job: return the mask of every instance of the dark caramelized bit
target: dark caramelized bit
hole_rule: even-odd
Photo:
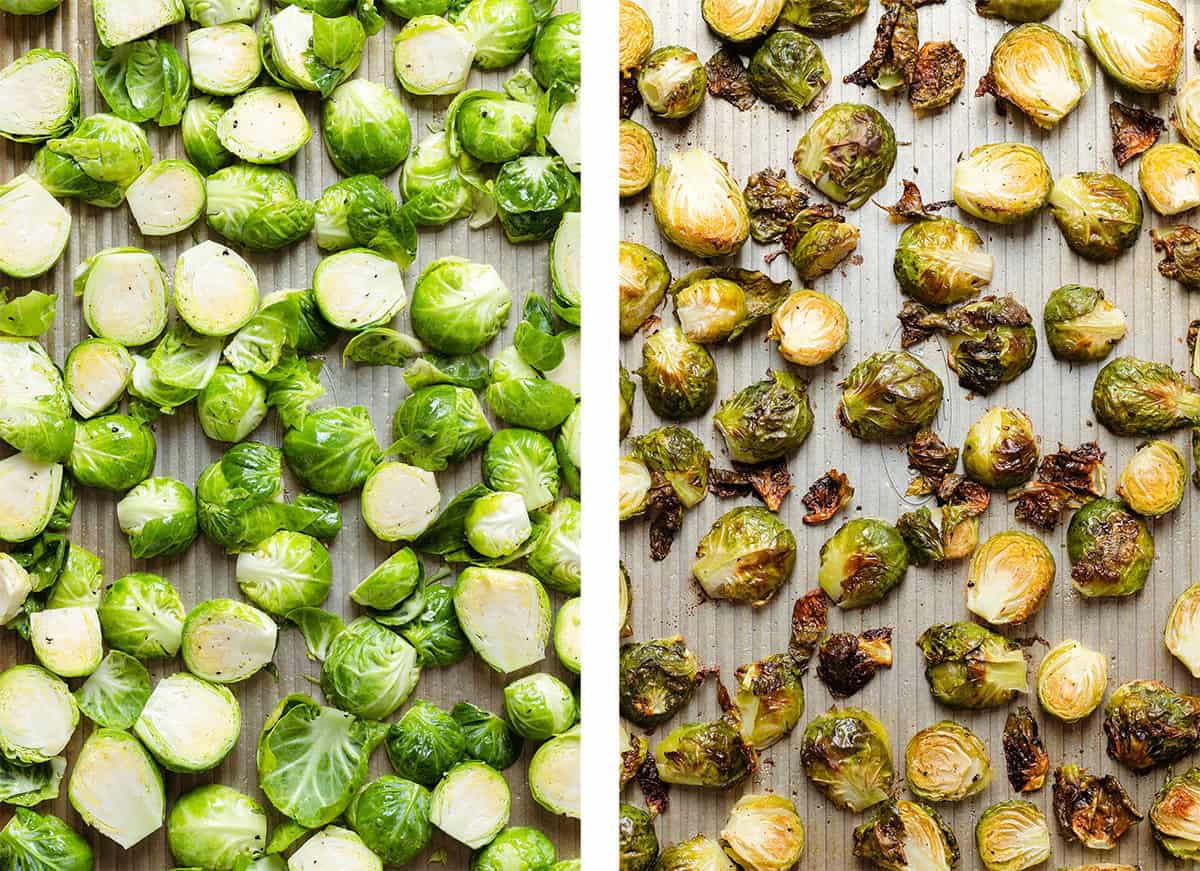
[[[916,7],[911,0],[892,0],[885,8],[878,24],[872,50],[866,62],[859,69],[844,77],[844,83],[858,85],[862,87],[873,86],[883,91],[891,91],[908,85],[912,80],[919,49]]]
[[[737,470],[712,467],[709,474],[708,486],[711,493],[721,499],[737,498],[750,495],[753,491],[748,474]]]
[[[1179,225],[1163,231],[1152,230],[1151,234],[1154,250],[1163,252],[1164,258],[1158,263],[1158,270],[1163,276],[1181,283],[1188,287],[1200,287],[1200,231],[1186,225]]]
[[[1049,760],[1036,723],[1027,707],[1021,706],[1017,711],[1008,713],[1002,740],[1009,782],[1017,793],[1027,793],[1039,790],[1044,784],[1049,765]]]
[[[749,213],[751,235],[757,242],[766,243],[779,239],[798,213],[808,205],[808,195],[793,186],[786,180],[785,171],[767,168],[750,176],[743,192]]]
[[[958,449],[946,445],[937,434],[926,428],[917,432],[907,445],[906,450],[909,468],[916,473],[905,494],[915,496],[928,495],[937,492],[946,476],[952,473],[957,466],[959,457]]]
[[[909,99],[913,109],[919,112],[926,112],[946,106],[961,92],[965,82],[966,66],[964,57],[953,43],[946,41],[924,43],[918,52],[909,89]]]
[[[889,215],[893,222],[899,223],[930,219],[934,217],[931,212],[954,206],[954,201],[943,201],[925,204],[919,189],[915,182],[905,179],[903,183],[903,192],[897,203],[891,206],[881,206]]]
[[[650,540],[650,553],[652,560],[660,561],[666,558],[681,527],[683,514],[683,506],[670,483],[664,480],[655,483],[649,494],[649,501],[654,513],[649,532]]]
[[[808,592],[797,600],[793,608],[791,634],[788,651],[804,670],[816,650],[827,625],[828,609],[829,600],[822,589],[818,588]]]
[[[809,512],[801,518],[805,524],[813,525],[826,522],[849,503],[854,495],[854,489],[847,477],[836,469],[832,469],[812,484],[802,501]]]
[[[1143,818],[1128,793],[1112,774],[1101,777],[1093,776],[1084,768],[1074,765],[1056,768],[1053,789],[1053,806],[1056,819],[1068,839],[1076,839],[1087,849],[1110,850],[1115,848],[1119,839]]]
[[[906,301],[897,316],[902,328],[901,339],[902,347],[906,349],[923,341],[938,332],[944,321],[943,315],[933,313],[922,304],[911,301]]]
[[[780,461],[770,464],[759,466],[748,473],[751,485],[756,496],[761,499],[769,510],[777,512],[781,506],[784,498],[793,488],[791,481],[791,475],[784,461]]]
[[[635,76],[620,76],[619,98],[621,119],[628,119],[642,105],[642,99]]]
[[[1165,128],[1165,124],[1163,120],[1150,112],[1114,101],[1110,104],[1109,115],[1113,141],[1113,153],[1118,165],[1122,166],[1154,145]]]
[[[645,759],[635,775],[636,782],[643,795],[646,806],[654,816],[660,815],[668,810],[669,804],[669,787],[660,777],[654,755],[650,754]]]
[[[757,99],[751,88],[748,73],[740,57],[728,47],[722,47],[706,62],[707,84],[709,93],[732,104],[741,111],[746,111],[756,103]]]
[[[891,628],[886,627],[864,631],[861,635],[838,633],[827,636],[821,643],[818,655],[817,676],[827,687],[835,698],[846,698],[860,690],[872,679],[879,668],[890,668],[892,664]]]
[[[628,746],[620,752],[621,759],[619,784],[622,789],[637,776],[639,770],[648,757],[649,748],[648,741],[643,737],[636,735],[628,734]]]
[[[1060,444],[1058,451],[1043,458],[1040,466],[1037,480],[1024,485],[1008,497],[1017,503],[1015,511],[1017,518],[1046,531],[1052,531],[1057,525],[1063,512],[1069,508],[1076,508],[1093,498],[1103,496],[1106,489],[1103,461],[1105,455],[1096,442],[1088,442],[1073,450],[1068,450]]]

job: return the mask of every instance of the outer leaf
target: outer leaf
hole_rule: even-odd
[[[138,659],[118,650],[110,650],[97,669],[74,694],[78,706],[85,716],[101,727],[117,729],[129,729],[135,723],[151,693],[151,684],[148,670]]]

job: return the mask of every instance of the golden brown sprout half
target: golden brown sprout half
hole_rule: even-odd
[[[1187,464],[1182,454],[1171,443],[1161,440],[1154,440],[1141,445],[1123,468],[1118,481],[1117,493],[1133,511],[1146,517],[1158,517],[1171,512],[1181,503],[1187,486],[1188,474]]]
[[[1141,188],[1151,206],[1161,215],[1170,216],[1191,210],[1200,204],[1200,154],[1187,145],[1176,143],[1161,143],[1147,150],[1141,157],[1138,177]]]
[[[813,290],[799,290],[790,295],[774,312],[769,337],[779,343],[779,352],[788,361],[801,366],[817,366],[827,361],[846,345],[849,335],[849,322],[843,307],[831,297]]]
[[[1191,673],[1195,677],[1200,678],[1200,581],[1190,586],[1178,596],[1173,605],[1164,630],[1164,642],[1167,648]]]
[[[1069,839],[1077,840],[1088,849],[1105,850],[1114,849],[1122,836],[1144,818],[1118,779],[1112,775],[1094,776],[1078,765],[1066,765],[1056,769],[1053,790],[1053,808],[1062,833]]]
[[[1052,128],[1071,112],[1090,87],[1090,75],[1076,46],[1055,29],[1044,24],[1028,23],[1007,31],[994,48],[988,73],[981,80],[975,96],[990,93],[1020,110],[1041,128]]]
[[[1104,655],[1073,640],[1067,640],[1048,651],[1040,664],[1037,675],[1037,692],[1042,709],[1063,722],[1073,723],[1084,719],[1099,707],[1107,687],[1108,660]]]
[[[977,549],[971,563],[966,588],[967,609],[992,625],[1006,625],[1023,623],[1032,617],[1042,606],[1053,584],[1055,569],[1054,556],[1040,539],[1026,533],[1014,531],[1004,531],[991,536]]]
[[[649,187],[657,167],[657,152],[652,134],[645,127],[631,120],[622,120],[619,125],[619,194],[621,198],[632,197]]]
[[[636,242],[620,241],[619,248],[618,277],[619,281],[619,323],[622,336],[631,336],[652,316],[661,303],[671,282],[671,275],[665,259],[660,255],[647,247]]]
[[[1151,827],[1155,838],[1167,853],[1176,858],[1191,862],[1200,860],[1200,768],[1194,767],[1183,774],[1168,780],[1158,794],[1150,812]]]
[[[749,235],[749,214],[742,191],[735,183],[725,164],[709,152],[697,148],[686,151],[672,153],[656,173],[652,184],[651,200],[659,230],[670,241],[687,251],[700,257],[726,256],[738,252]]]
[[[732,809],[720,835],[721,843],[726,853],[745,871],[785,871],[794,867],[801,857],[805,842],[804,827],[793,803],[785,797],[773,794],[748,794],[739,799]]]
[[[975,831],[977,848],[981,861],[989,871],[1023,871],[1045,862],[1051,855],[1050,836],[1046,818],[1040,809],[1029,801],[1009,800],[990,806],[979,818]]]
[[[619,15],[619,44],[618,57],[620,70],[624,75],[633,72],[640,68],[653,49],[654,39],[654,27],[651,18],[643,8],[633,0],[620,0]]]
[[[707,25],[721,40],[735,44],[753,41],[764,35],[773,27],[783,8],[786,0],[701,0],[701,13]]]
[[[992,769],[986,746],[970,729],[948,720],[939,722],[916,733],[908,743],[905,754],[907,787],[914,796],[926,801],[941,802],[959,801],[983,791],[992,781]]]
[[[1088,0],[1079,13],[1077,34],[1086,42],[1102,68],[1120,86],[1139,93],[1155,94],[1165,92],[1173,86],[1182,60],[1184,37],[1184,21],[1179,12],[1165,0]]]
[[[995,143],[978,146],[954,166],[953,196],[960,209],[977,218],[999,224],[1016,223],[1031,217],[1048,202],[1053,186],[1052,174],[1041,153],[1034,147],[1020,143]]]

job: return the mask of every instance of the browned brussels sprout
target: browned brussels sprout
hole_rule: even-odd
[[[832,469],[811,485],[802,500],[808,512],[801,518],[806,525],[824,524],[852,500],[855,492],[847,477],[836,469]]]
[[[1062,0],[975,0],[975,10],[981,17],[1001,18],[1013,23],[1021,23],[1038,21],[1047,17],[1059,8]]]
[[[720,720],[704,723],[691,723],[673,729],[658,745],[655,752],[655,759],[661,778],[665,783],[698,787],[723,788],[730,786],[747,777],[757,765],[757,758],[753,747],[743,737],[736,723],[736,717],[727,716]]]
[[[880,871],[950,871],[958,864],[959,848],[953,832],[933,809],[921,803],[900,800],[889,802],[881,807],[870,820],[854,829],[853,855],[870,861]]]
[[[826,686],[834,698],[847,698],[866,686],[880,668],[891,668],[893,660],[891,638],[893,630],[889,627],[866,630],[859,635],[848,633],[836,633],[826,636],[819,646],[817,676]]]
[[[911,223],[901,235],[895,251],[893,271],[903,293],[924,305],[943,306],[957,303],[976,295],[990,282],[993,272],[993,257],[983,249],[982,239],[976,231],[954,220],[945,218],[932,218]]]
[[[1186,225],[1179,225],[1163,231],[1152,230],[1151,235],[1155,251],[1163,251],[1164,257],[1158,264],[1158,271],[1166,277],[1180,282],[1189,288],[1200,287],[1200,231]]]
[[[783,236],[783,246],[802,280],[809,281],[828,274],[856,249],[860,234],[857,228],[845,222],[844,218],[834,213],[832,207],[827,204],[812,205],[801,211],[789,225]]]
[[[1120,86],[1139,93],[1156,94],[1167,91],[1174,85],[1181,63],[1185,33],[1183,16],[1166,0],[1089,0],[1080,9],[1077,34],[1086,43],[1104,71]]]
[[[864,607],[876,603],[903,580],[908,568],[908,554],[905,542],[896,529],[884,521],[871,518],[856,518],[846,523],[821,546],[818,581],[823,590],[840,608],[847,609]]]
[[[1002,736],[1002,743],[1005,757],[1007,777],[1014,791],[1024,793],[1038,791],[1043,787],[1049,768],[1049,760],[1036,723],[1027,707],[1023,706],[1008,714]]]
[[[1194,583],[1178,596],[1173,605],[1164,630],[1164,643],[1168,650],[1186,667],[1193,677],[1200,677],[1200,583]]]
[[[1091,78],[1077,47],[1058,31],[1044,24],[1025,23],[1005,33],[993,49],[989,70],[981,80],[975,96],[981,96],[988,93],[1022,111],[1036,126],[1050,129],[1070,113],[1090,87]]]
[[[653,136],[646,128],[634,121],[626,119],[619,123],[619,194],[622,199],[637,195],[649,187],[657,167],[657,152]]]
[[[660,305],[671,282],[671,275],[666,262],[662,256],[645,246],[638,243],[621,241],[619,247],[618,277],[619,281],[619,321],[621,335],[627,337],[635,333]]]
[[[633,0],[620,0],[619,13],[619,42],[618,59],[620,72],[626,76],[633,74],[640,68],[653,49],[654,41],[654,28],[652,20],[643,7]]]
[[[969,428],[962,452],[964,470],[968,477],[986,486],[998,489],[1009,489],[1029,480],[1037,469],[1038,454],[1037,441],[1032,422],[1024,412],[1012,408],[994,407],[986,412]]]
[[[690,839],[672,844],[662,850],[655,871],[737,871],[736,867],[723,851],[716,841],[704,835],[698,835]]]
[[[733,47],[724,44],[706,61],[705,68],[708,79],[707,85],[709,94],[730,103],[740,111],[746,111],[757,105],[757,98],[751,87],[749,75],[741,57]]]
[[[624,645],[621,649],[619,660],[619,685],[621,714],[640,727],[652,728],[663,723],[684,707],[691,698],[697,685],[702,679],[697,658],[680,635]]]
[[[625,368],[622,364],[619,368],[619,437],[622,441],[628,434],[632,425],[632,407],[636,392],[636,386]]]
[[[863,104],[839,103],[825,110],[812,124],[800,140],[793,155],[793,164],[798,174],[805,178],[833,201],[854,208],[860,207],[885,184],[895,162],[896,144],[894,131],[890,123],[874,108]]]
[[[748,794],[741,797],[731,810],[726,823],[720,834],[721,842],[727,854],[733,858],[739,866],[747,871],[783,871],[794,867],[802,854],[805,842],[804,827],[793,802],[782,795],[768,794]]]
[[[929,507],[922,507],[917,510],[903,513],[897,518],[896,528],[905,542],[910,563],[919,566],[942,562],[945,558],[945,551],[941,532]]]
[[[659,856],[659,845],[653,826],[653,820],[647,812],[634,806],[622,803],[619,809],[619,871],[653,871]]]
[[[1036,354],[1037,341],[1030,314],[1024,306],[1012,297],[987,296],[959,307],[945,314],[932,314],[919,303],[906,303],[899,316],[903,328],[902,343],[906,348],[937,331],[943,333],[948,340],[948,364],[957,375],[960,386],[979,393],[989,393],[1001,384],[1010,382],[1030,367]]]
[[[820,48],[812,39],[794,30],[777,30],[765,39],[752,56],[748,68],[749,83],[755,94],[767,102],[784,109],[795,112],[804,109],[816,99],[831,79],[830,69]]]
[[[686,335],[694,342],[711,343],[735,339],[747,328],[762,318],[769,316],[790,293],[791,281],[776,282],[762,272],[730,267],[707,267],[692,271],[677,280],[670,288],[677,317]]]
[[[1177,372],[1168,365],[1142,360],[1128,355],[1113,360],[1100,369],[1093,387],[1092,408],[1099,421],[1112,432],[1119,435],[1153,435],[1184,426],[1200,424],[1200,392],[1189,388]]]
[[[1184,496],[1188,475],[1186,462],[1182,454],[1171,443],[1161,440],[1152,440],[1141,445],[1122,470],[1118,482],[1117,493],[1130,509],[1145,517],[1158,517],[1169,513],[1179,506]]]
[[[779,239],[795,217],[808,203],[808,195],[787,182],[784,170],[766,169],[750,175],[743,192],[749,211],[751,236],[760,243],[767,243]]]
[[[1053,555],[1042,541],[1026,533],[1015,531],[1004,531],[992,535],[975,552],[968,574],[966,600],[968,610],[991,625],[999,626],[1023,623],[1035,615],[1044,603],[1053,585],[1055,566]]]
[[[1042,709],[1059,720],[1068,723],[1078,722],[1089,716],[1102,702],[1107,686],[1107,657],[1101,652],[1090,649],[1074,640],[1067,640],[1048,651],[1038,669],[1037,676],[1038,699]]]
[[[828,612],[828,600],[823,590],[817,587],[798,598],[793,607],[788,653],[799,665],[801,669],[805,669],[810,661],[827,626]]]
[[[791,25],[809,34],[820,36],[827,36],[846,29],[865,13],[869,5],[868,0],[786,0],[778,23]]]
[[[946,106],[958,96],[965,84],[966,64],[965,59],[960,51],[953,43],[946,41],[932,41],[921,45],[911,77],[908,94],[911,106],[918,114],[930,112]]]
[[[917,11],[913,0],[895,0],[885,5],[877,27],[870,55],[861,67],[844,77],[844,84],[857,84],[861,87],[874,86],[885,93],[905,87],[911,81],[919,47]]]
[[[1200,155],[1190,146],[1180,143],[1159,143],[1145,152],[1140,161],[1138,176],[1140,186],[1152,208],[1161,215],[1172,216],[1189,211],[1200,204]]]
[[[1106,492],[1106,477],[1103,462],[1105,455],[1096,442],[1090,442],[1070,451],[1060,444],[1059,450],[1044,457],[1036,480],[1010,492],[1009,499],[1017,503],[1015,514],[1017,518],[1047,531],[1055,529],[1062,513],[1068,508],[1077,508],[1094,498],[1104,496]]]
[[[1050,836],[1046,819],[1042,811],[1030,802],[1022,800],[1010,800],[995,804],[986,809],[977,822],[975,831],[976,845],[981,861],[988,871],[1024,871],[1044,863],[1051,855]]]
[[[1151,112],[1114,101],[1109,105],[1109,117],[1113,143],[1112,150],[1118,166],[1122,167],[1131,160],[1151,148],[1157,141],[1165,127],[1165,122]]]
[[[701,0],[701,12],[703,19],[715,35],[724,42],[735,44],[751,42],[761,37],[773,28],[784,4],[784,0]]]
[[[1018,223],[1033,216],[1047,203],[1053,184],[1051,172],[1042,155],[1036,148],[1020,143],[1002,142],[978,146],[956,163],[953,184],[953,197],[960,209],[979,219],[1000,224]]]
[[[938,376],[911,354],[903,351],[886,351],[873,354],[854,366],[842,384],[842,395],[838,410],[839,421],[856,437],[869,440],[898,439],[916,432],[931,422],[940,408],[944,388]]]
[[[1105,358],[1126,333],[1126,318],[1123,312],[1106,299],[1103,290],[1075,285],[1065,285],[1052,292],[1044,306],[1044,325],[1048,342],[1054,356],[1058,359],[1081,362],[1097,361]]]
[[[767,603],[789,578],[795,565],[796,545],[794,534],[769,510],[756,506],[744,506],[731,510],[718,519],[699,542],[692,572],[708,597],[746,603],[759,607]]]
[[[980,625],[966,621],[948,624],[937,624],[928,628],[916,641],[926,660],[925,676],[933,697],[948,707],[978,709],[1001,706],[1011,702],[1017,695],[1028,690],[1024,652],[1018,644]]]
[[[632,440],[633,454],[644,463],[653,477],[663,479],[669,484],[684,508],[690,508],[702,501],[707,493],[711,456],[697,437],[689,431],[679,426],[668,426],[655,429]]]
[[[679,328],[665,328],[645,339],[642,350],[642,366],[637,370],[647,402],[656,413],[667,420],[682,420],[698,417],[708,410],[715,398],[717,385],[717,368],[712,356],[704,346],[692,341]]]
[[[1143,213],[1140,197],[1135,189],[1120,177],[1110,173],[1080,172],[1056,180],[1049,199],[1052,214],[1069,247],[1082,257],[1101,262],[1112,260],[1135,243],[1141,230]]]
[[[885,726],[873,715],[864,709],[832,707],[828,712],[813,719],[806,728],[802,739],[801,760],[806,776],[837,808],[858,813],[890,798],[893,790],[893,767],[891,742]]]
[[[690,115],[700,107],[706,90],[707,78],[704,67],[696,53],[689,48],[678,46],[665,46],[652,51],[641,67],[638,78],[638,88],[647,107],[653,114],[666,119],[679,119]]]
[[[732,460],[743,463],[760,463],[779,459],[798,450],[813,428],[813,415],[807,393],[807,384],[786,371],[776,370],[768,373],[768,378],[750,385],[721,403],[714,417],[714,425],[723,437]]]
[[[1068,527],[1067,540],[1068,555],[1072,565],[1071,576],[1074,587],[1079,594],[1088,598],[1129,596],[1140,591],[1146,583],[1154,556],[1154,541],[1145,521],[1128,511],[1119,500],[1100,498],[1089,502],[1075,512]]]
[[[768,338],[778,342],[780,355],[799,366],[817,366],[829,360],[845,345],[849,337],[849,322],[843,307],[829,296],[812,290],[801,290],[793,293],[782,302],[772,315],[772,325]]]
[[[968,728],[948,720],[939,722],[916,733],[907,745],[905,756],[907,787],[914,796],[923,800],[937,802],[962,800],[985,790],[992,780],[992,770],[987,748],[978,736]]]
[[[1169,855],[1178,859],[1191,862],[1200,861],[1200,768],[1193,767],[1181,775],[1168,779],[1157,795],[1150,811],[1150,822],[1155,839]]]
[[[743,737],[758,750],[770,747],[791,732],[803,714],[805,701],[801,680],[800,665],[790,654],[776,654],[756,662],[743,665],[736,671],[737,689],[734,701],[738,711]]]
[[[1109,756],[1135,771],[1144,772],[1158,766],[1168,765],[1200,748],[1200,697],[1177,693],[1157,680],[1135,680],[1117,687],[1105,707],[1104,724]]]
[[[738,252],[749,235],[749,214],[745,200],[724,163],[703,149],[673,152],[659,168],[652,183],[651,202],[657,224],[664,237],[681,248],[699,257],[711,257],[731,255]]]
[[[649,506],[651,490],[655,483],[646,464],[634,456],[624,456],[619,463],[618,493],[619,497],[619,519],[623,521],[643,515]]]
[[[1061,829],[1068,838],[1078,840],[1086,849],[1111,850],[1125,833],[1143,819],[1132,799],[1116,777],[1111,775],[1095,776],[1076,764],[1056,768],[1053,789],[1053,805],[1055,816]]]

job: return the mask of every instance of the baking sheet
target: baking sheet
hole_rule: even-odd
[[[59,293],[58,318],[43,343],[60,366],[70,348],[88,335],[78,302],[71,296],[71,275],[77,264],[98,250],[123,245],[143,247],[158,255],[170,276],[178,254],[208,237],[224,242],[201,222],[173,238],[142,238],[124,206],[110,211],[67,200],[73,219],[70,243],[55,269],[41,279],[11,283],[18,294],[33,287]],[[133,561],[115,518],[116,495],[80,488],[81,497],[69,535],[104,558],[108,582],[136,569],[161,573],[178,587],[186,608],[215,597],[241,598],[234,576],[234,560],[201,536],[184,556],[167,560]],[[257,787],[254,746],[266,716],[284,694],[302,692],[323,700],[310,679],[320,675],[320,665],[307,659],[298,631],[284,629],[275,659],[279,680],[264,672],[233,689],[241,704],[243,725],[240,743],[220,767],[200,776],[166,775],[168,810],[179,794],[201,783],[221,782],[253,795],[270,811],[273,827],[280,819]],[[486,349],[491,354],[510,341],[526,291],[549,289],[547,244],[509,245],[498,224],[473,232],[462,220],[440,230],[422,230],[417,260],[404,275],[410,291],[423,266],[440,257],[455,255],[493,264],[514,294],[514,308],[504,335]],[[91,61],[96,45],[90,0],[69,0],[55,13],[27,18],[0,14],[0,68],[33,47],[47,47],[66,52],[79,65],[84,115],[106,110],[92,83]],[[387,367],[341,368],[342,341],[327,354],[321,378],[327,392],[321,404],[365,405],[369,410],[383,447],[390,443],[391,416],[408,391],[397,368]],[[344,529],[330,547],[334,565],[334,587],[324,607],[348,620],[353,614],[348,592],[394,549],[376,540],[361,523],[357,494],[342,500]],[[207,441],[190,407],[155,424],[159,450],[154,474],[175,476],[192,486],[203,468],[221,455],[221,445]],[[448,669],[425,669],[411,699],[427,699],[447,708],[464,698],[500,713],[504,680],[474,656]],[[414,145],[440,122],[450,98],[414,98],[401,91],[393,75],[391,44],[401,22],[387,14],[385,29],[369,39],[357,76],[383,82],[403,99],[411,121]],[[86,827],[65,800],[66,779],[62,798],[37,809],[57,813],[86,836],[96,849],[97,871],[160,871],[174,866],[162,829],[128,852]],[[547,814],[531,799],[524,776],[533,747],[527,746],[524,757],[504,772],[513,795],[511,825],[535,825],[556,841],[561,859],[579,855],[578,823]],[[249,256],[264,295],[278,288],[306,287],[321,256],[312,237],[279,253]],[[316,94],[299,95],[313,129],[313,141],[283,167],[294,174],[301,196],[311,200],[340,178],[321,144],[320,103]],[[444,501],[479,479],[479,455],[437,476]],[[435,831],[433,845],[411,864],[419,867],[439,850],[446,850],[445,869],[466,869],[471,851]],[[0,179],[7,180],[23,170],[36,148],[0,140]],[[148,128],[155,159],[186,158],[178,128],[159,129]],[[0,633],[0,666],[33,661],[29,646],[12,633]],[[279,447],[282,429],[273,413],[251,438]],[[474,70],[468,87],[497,88],[513,70],[485,73]],[[548,647],[546,660],[528,671],[547,670],[576,685]],[[90,725],[83,722],[69,748],[67,776]],[[373,756],[372,777],[391,772],[382,747]],[[165,30],[183,52],[189,24]],[[155,677],[183,669],[181,661],[151,667]],[[559,0],[559,12],[578,8],[577,0]],[[398,317],[397,328],[409,331],[407,310]],[[398,172],[384,180],[396,193]],[[551,593],[555,607],[566,597]]]
[[[836,423],[837,383],[854,364],[877,349],[899,347],[897,313],[903,300],[892,275],[892,255],[901,227],[870,203],[845,217],[862,230],[857,264],[849,263],[811,285],[841,302],[851,322],[849,343],[828,365],[805,372],[816,417],[814,431],[789,464],[795,486],[780,514],[797,536],[799,554],[791,582],[762,610],[705,600],[689,573],[697,541],[717,517],[742,502],[711,497],[686,514],[682,532],[665,562],[649,561],[645,520],[624,524],[621,553],[632,580],[634,640],[682,633],[704,663],[718,665],[729,684],[737,666],[786,649],[791,605],[815,584],[819,546],[849,517],[894,519],[908,507],[903,447],[855,440]],[[971,96],[1006,22],[978,17],[967,0],[920,8],[920,40],[952,40],[967,58],[967,83],[959,97],[939,114],[916,120],[906,100],[841,82],[867,58],[881,7],[878,2],[845,34],[819,39],[834,80],[814,107],[795,116],[761,105],[745,113],[709,96],[695,116],[681,123],[654,122],[643,107],[633,117],[654,132],[661,162],[671,150],[702,146],[728,162],[738,184],[764,167],[786,168],[793,185],[806,186],[790,166],[798,138],[822,109],[839,101],[869,102],[893,123],[899,145],[897,163],[878,201],[895,203],[904,178],[916,180],[927,202],[949,199],[955,158],[986,142],[1021,141],[1041,148],[1055,176],[1085,170],[1115,171],[1136,186],[1137,161],[1116,170],[1106,113],[1115,91],[1081,45],[1095,81],[1079,105],[1054,131],[1040,131],[1018,113],[998,114],[992,98]],[[933,428],[950,444],[961,446],[967,428],[988,406],[1011,405],[1029,412],[1046,451],[1095,439],[1106,452],[1110,496],[1120,469],[1140,440],[1114,437],[1095,422],[1090,409],[1090,387],[1101,364],[1067,365],[1050,356],[1041,326],[1042,306],[1050,291],[1068,282],[1100,287],[1129,317],[1129,333],[1114,352],[1189,367],[1184,338],[1189,320],[1200,316],[1200,298],[1157,274],[1149,231],[1172,223],[1147,208],[1144,229],[1136,247],[1111,264],[1091,264],[1069,251],[1048,211],[1027,223],[1007,228],[980,222],[952,208],[943,213],[977,228],[996,261],[990,293],[1015,295],[1035,317],[1041,347],[1031,370],[987,397],[968,398],[932,342],[912,350],[944,379],[947,396]],[[904,748],[915,731],[947,717],[973,728],[989,748],[995,777],[985,793],[963,802],[937,806],[959,839],[965,869],[982,868],[974,848],[974,821],[989,804],[1015,797],[1005,777],[1001,740],[1006,710],[955,712],[933,703],[914,639],[932,623],[969,619],[964,602],[966,561],[936,569],[912,567],[902,585],[880,604],[854,612],[831,609],[829,632],[894,626],[895,665],[846,702],[877,713],[891,733],[897,775],[902,778]],[[1010,635],[1039,635],[1054,644],[1071,637],[1110,656],[1109,690],[1134,678],[1157,678],[1186,693],[1200,687],[1164,647],[1160,636],[1174,596],[1196,579],[1200,542],[1195,532],[1200,496],[1192,487],[1175,513],[1151,524],[1157,553],[1146,589],[1133,599],[1087,602],[1071,592],[1064,524],[1045,538],[1059,564],[1052,595],[1035,619]],[[868,817],[835,810],[806,782],[798,750],[804,725],[835,703],[811,669],[805,680],[806,713],[791,736],[763,753],[763,765],[753,777],[725,792],[673,788],[670,809],[655,825],[662,845],[704,832],[715,838],[738,796],[770,789],[793,798],[808,832],[801,868],[852,868],[852,829]],[[1024,697],[1040,723],[1052,766],[1074,763],[1118,776],[1146,814],[1166,771],[1137,776],[1105,756],[1100,711],[1078,725],[1063,726],[1042,713],[1032,697]],[[1049,785],[1029,798],[1047,813],[1054,843],[1049,869],[1091,862],[1140,863],[1144,870],[1168,866],[1144,821],[1107,854],[1065,843],[1053,820]],[[718,402],[777,367],[788,365],[765,340],[766,323],[727,346],[711,346],[720,374]],[[645,7],[656,24],[655,45],[689,45],[706,61],[719,45],[704,25],[696,0],[647,0]],[[851,505],[825,526],[804,527],[801,498],[810,483],[833,466],[847,473],[857,492]],[[703,264],[660,238],[646,194],[622,206],[622,237],[664,252],[676,277]],[[801,284],[786,257],[764,265],[767,248],[750,241],[731,262]],[[1001,494],[996,494],[981,524],[981,539],[1006,527],[1037,531],[1017,522]],[[714,691],[707,683],[683,712],[663,728],[718,715]],[[709,415],[685,425],[705,440],[717,465],[731,465]],[[1188,23],[1182,82],[1200,70],[1190,50],[1199,14],[1193,4],[1179,4]],[[1077,4],[1068,2],[1047,21],[1070,37],[1076,25]],[[638,391],[632,434],[660,425]],[[622,360],[631,371],[640,365],[640,336],[622,342]],[[1169,114],[1169,99],[1120,95],[1123,101]],[[1031,688],[1045,646],[1029,650]],[[1187,455],[1186,431],[1166,436]],[[1172,129],[1159,141],[1182,141]],[[641,800],[631,785],[623,799]]]

